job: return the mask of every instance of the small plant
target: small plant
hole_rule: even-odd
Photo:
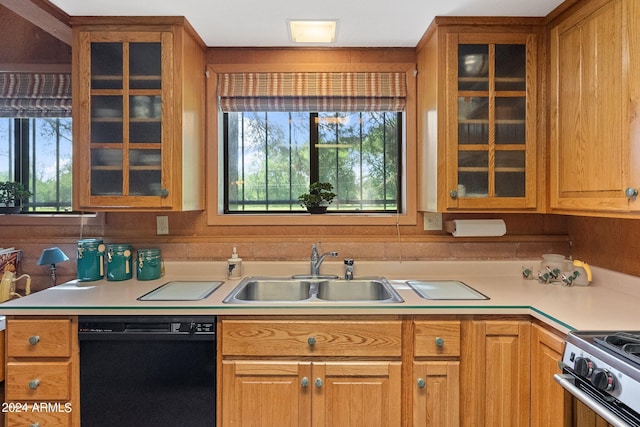
[[[5,181],[0,183],[0,207],[13,208],[18,208],[22,200],[28,198],[33,194],[29,190],[25,189],[21,183],[9,181]]]
[[[336,194],[332,192],[333,188],[332,183],[314,182],[309,187],[309,192],[301,195],[298,198],[300,205],[306,208],[311,213],[326,211],[326,207],[331,203],[336,196]]]

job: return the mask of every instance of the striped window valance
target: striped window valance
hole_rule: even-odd
[[[0,117],[20,117],[24,118],[39,117],[71,117],[71,73],[34,73],[0,72]]]
[[[220,107],[224,112],[244,111],[404,111],[407,93],[406,76],[403,72],[251,72],[249,73],[229,73],[219,74],[217,92],[220,99]]]

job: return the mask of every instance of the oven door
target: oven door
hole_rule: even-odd
[[[555,374],[554,379],[558,383],[567,391],[574,396],[577,400],[596,413],[614,427],[640,427],[640,415],[636,413],[621,403],[611,399],[611,397],[593,387],[593,385],[581,379],[565,368],[562,374]],[[578,422],[578,426],[585,423]],[[574,425],[576,420],[574,416]]]

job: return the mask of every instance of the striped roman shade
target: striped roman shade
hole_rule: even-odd
[[[253,73],[226,73],[218,75],[218,93],[221,109],[225,112],[250,111],[307,111],[311,112],[338,111],[403,111],[406,103],[406,76],[404,72],[282,72],[276,73],[257,72]]]
[[[71,73],[32,73],[0,72],[0,117],[19,117],[23,118],[46,117],[71,117]]]

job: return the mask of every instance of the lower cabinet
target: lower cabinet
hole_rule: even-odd
[[[454,427],[460,425],[459,399],[460,388],[459,383],[459,361],[434,361],[432,362],[414,362],[413,367],[414,381],[412,385],[413,391],[413,419],[412,426],[417,427]]]
[[[223,389],[222,396],[223,426],[280,426],[284,427],[315,426],[400,426],[401,414],[400,410],[401,362],[318,362],[254,361],[223,361]]]
[[[574,398],[571,407],[572,417],[571,422],[566,426],[577,427],[614,427],[610,424],[591,409],[581,402]]]
[[[402,320],[323,320],[310,318],[253,320],[223,319],[219,322],[218,335],[222,341],[222,362],[218,425],[224,427],[238,426],[269,427],[296,426],[333,427],[338,426],[361,427],[400,427],[402,423]]]
[[[434,320],[414,320],[413,325],[413,353],[412,376],[410,383],[413,409],[412,420],[412,427],[456,427],[460,425],[459,397],[460,393],[460,380],[459,376],[460,366],[460,321]]]
[[[43,426],[60,427],[79,426],[78,365],[77,327],[74,318],[59,317],[53,318],[17,318],[9,317],[7,321],[6,356],[5,411],[7,427],[30,426]]]
[[[564,337],[533,323],[531,331],[531,400],[532,404],[531,411],[531,427],[563,427],[569,425],[571,413],[570,408],[570,394],[564,392],[563,388],[553,380],[553,375],[561,372],[558,362],[562,360],[564,345]]]
[[[529,427],[530,411],[530,336],[531,322],[527,320],[473,320],[464,323],[462,338],[463,347],[461,358],[461,380],[464,385],[461,390],[461,411],[463,415],[461,425],[471,427],[493,427],[497,426],[522,427]]]
[[[388,316],[347,316],[336,318],[321,316],[266,317],[220,317],[218,323],[218,374],[217,425],[221,427],[337,427],[445,427],[456,426],[607,427],[607,423],[567,394],[553,381],[563,349],[564,335],[538,325],[528,317]],[[7,321],[5,403],[6,426],[31,426],[76,427],[80,425],[79,379],[79,357],[76,317],[44,317],[10,316]]]

